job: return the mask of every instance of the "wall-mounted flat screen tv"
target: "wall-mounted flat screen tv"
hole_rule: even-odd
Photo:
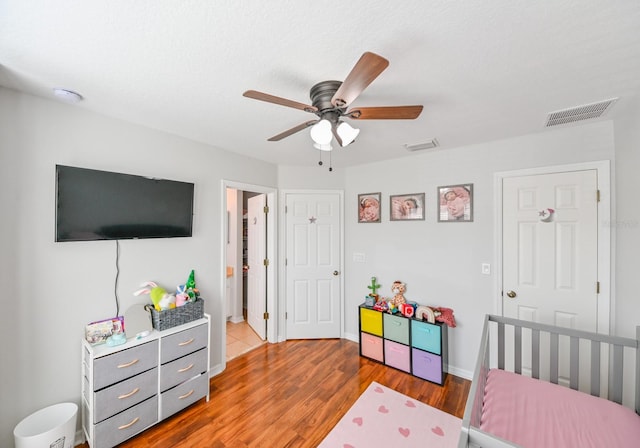
[[[184,182],[60,165],[56,165],[56,219],[55,242],[155,238],[192,237],[194,184]]]

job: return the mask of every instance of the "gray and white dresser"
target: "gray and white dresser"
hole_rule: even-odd
[[[85,437],[91,448],[110,448],[126,440],[201,399],[209,400],[209,366],[210,316],[205,314],[203,318],[162,331],[154,331],[147,337],[140,339],[130,339],[124,344],[113,347],[102,345],[93,346],[83,339],[82,343],[82,425]]]

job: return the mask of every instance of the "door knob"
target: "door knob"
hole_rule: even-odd
[[[339,271],[335,270],[337,271],[333,271],[333,275],[335,276],[338,276],[339,275]]]
[[[515,298],[517,294],[515,294],[517,293],[511,290],[510,289],[507,293],[507,296],[510,298]]]

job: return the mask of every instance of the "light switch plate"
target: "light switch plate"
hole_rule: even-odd
[[[482,263],[481,268],[481,270],[482,274],[486,275],[490,275],[491,273],[491,268],[489,263]]]

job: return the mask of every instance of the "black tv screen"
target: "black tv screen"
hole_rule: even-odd
[[[60,165],[56,165],[56,221],[55,242],[178,237],[192,237],[194,184],[190,183]]]

